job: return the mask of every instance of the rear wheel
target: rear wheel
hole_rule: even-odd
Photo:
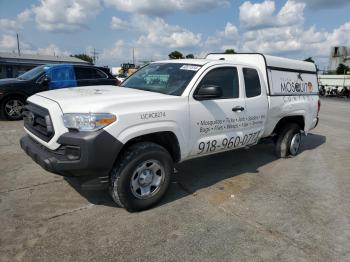
[[[171,157],[167,150],[157,144],[149,142],[141,142],[128,147],[117,162],[111,173],[110,180],[110,192],[111,196],[118,206],[126,208],[130,212],[148,209],[158,203],[164,195],[169,185],[173,166],[173,162]]]
[[[301,131],[299,125],[295,123],[289,123],[284,126],[278,134],[275,146],[275,153],[277,157],[281,158],[285,158],[289,156],[294,156],[298,154],[301,142]]]
[[[4,100],[1,107],[2,114],[6,119],[11,120],[18,120],[22,119],[22,114],[25,104],[25,102],[23,98],[17,97],[9,97]]]

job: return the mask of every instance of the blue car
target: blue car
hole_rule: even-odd
[[[44,65],[36,67],[16,78],[0,79],[0,113],[2,117],[11,120],[17,120],[22,119],[22,113],[27,97],[39,92],[56,89],[80,86],[99,85],[119,85],[120,82],[110,74],[109,70],[105,68],[87,65],[57,64],[52,64],[50,65]]]

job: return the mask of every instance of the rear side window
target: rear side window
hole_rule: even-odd
[[[199,86],[206,85],[214,85],[219,86],[222,90],[222,95],[221,99],[230,98],[237,98],[239,95],[239,86],[237,69],[233,67],[227,67],[223,68],[218,68],[214,69],[207,73],[200,83]]]
[[[98,69],[92,68],[79,67],[75,67],[76,78],[79,80],[84,80],[99,79],[103,79],[107,78],[107,75],[105,73]]]
[[[243,72],[245,84],[246,97],[249,98],[253,97],[258,96],[261,94],[261,88],[260,81],[258,73],[255,69],[247,68],[243,68]]]

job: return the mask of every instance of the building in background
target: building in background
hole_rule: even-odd
[[[0,78],[11,78],[16,77],[25,72],[37,66],[45,64],[57,64],[61,63],[80,64],[90,64],[83,60],[74,57],[54,56],[41,55],[31,54],[23,54],[19,55],[16,53],[4,53],[0,52]]]
[[[328,71],[336,71],[336,70],[339,65],[339,64],[343,64],[347,66],[350,66],[350,47],[340,46],[338,47],[333,47],[331,48],[331,52],[329,60]]]

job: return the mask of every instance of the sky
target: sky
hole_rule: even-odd
[[[320,69],[326,69],[331,46],[350,46],[350,0],[276,0],[254,1],[222,0],[0,0],[0,51],[12,52],[17,50],[16,33],[19,34],[21,52],[25,53],[64,56],[72,54],[85,53],[91,55],[94,50],[98,52],[96,64],[100,65],[117,66],[125,62],[132,62],[133,49],[136,62],[167,59],[169,53],[176,49],[185,55],[190,53],[200,58],[211,52],[222,52],[226,49],[234,49],[238,52],[256,52],[298,59],[313,57]]]

